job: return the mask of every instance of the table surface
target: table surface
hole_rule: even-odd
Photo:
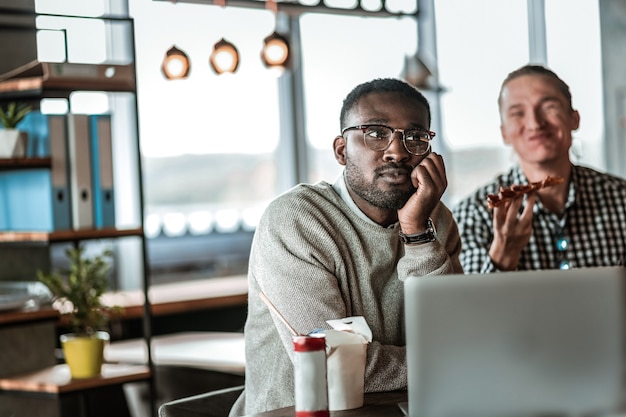
[[[182,332],[178,333],[154,336],[151,340],[152,358],[154,365],[183,366],[216,371],[239,375],[245,375],[245,342],[243,333],[237,332]],[[136,364],[147,364],[147,342],[142,339],[132,339],[112,342],[105,346],[104,356],[107,362],[129,363]]]
[[[52,308],[48,307],[35,310],[27,310],[19,309],[0,312],[0,325],[8,324],[12,325],[18,323],[25,323],[46,320],[58,320],[59,316],[59,312]]]
[[[364,403],[363,407],[351,410],[331,411],[329,416],[334,417],[400,417],[405,416],[398,406],[399,402],[407,401],[407,391],[394,391],[390,392],[371,393],[365,394]],[[247,416],[248,417],[293,417],[295,414],[294,407],[288,407]]]
[[[0,390],[61,394],[63,393],[107,386],[148,379],[151,375],[148,367],[140,365],[104,364],[101,375],[93,378],[77,379],[73,379],[70,375],[69,368],[64,364],[60,364],[38,371],[26,374],[9,377],[0,378]]]
[[[169,315],[199,310],[220,308],[247,305],[248,290],[247,275],[238,275],[236,276],[154,285],[149,288],[150,307],[153,316]],[[122,318],[143,317],[144,295],[142,290],[132,290],[104,294],[102,298],[104,304],[122,307]]]
[[[236,276],[154,285],[149,288],[150,307],[153,316],[169,315],[200,310],[242,306],[247,305],[248,291],[247,275],[237,275]],[[102,297],[103,304],[111,306],[122,307],[121,318],[142,318],[144,313],[144,293],[140,289],[105,293]],[[60,313],[66,312],[66,308],[62,303],[58,303],[53,306],[57,308],[45,307],[35,310],[13,309],[0,312],[0,326],[5,324],[10,325],[20,322],[43,320],[66,320],[66,317],[60,317]]]

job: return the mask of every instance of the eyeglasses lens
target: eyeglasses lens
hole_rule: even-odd
[[[404,131],[404,143],[406,147],[409,152],[417,155],[421,155],[426,153],[430,148],[430,136],[426,132],[418,131]]]
[[[384,126],[370,126],[364,132],[364,139],[367,146],[371,149],[377,151],[382,151],[387,149],[393,139],[393,130]],[[430,148],[430,142],[431,138],[428,132],[421,130],[407,130],[402,132],[404,145],[408,152],[417,155],[422,155],[428,152]]]

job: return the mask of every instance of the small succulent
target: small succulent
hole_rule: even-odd
[[[7,105],[6,111],[4,108],[0,107],[0,124],[6,129],[15,129],[17,126],[32,109],[32,106],[25,104],[19,104],[19,106],[16,102],[12,102]]]
[[[71,303],[71,307],[65,314],[69,316],[70,323],[75,333],[83,335],[90,335],[104,328],[108,323],[112,314],[116,312],[117,308],[107,306],[102,304],[101,297],[108,287],[107,273],[110,267],[106,259],[112,257],[112,252],[108,250],[93,258],[87,258],[84,254],[84,246],[79,246],[66,249],[66,255],[70,262],[69,269],[47,274],[38,271],[38,279],[49,288],[53,296],[53,301],[58,300]]]

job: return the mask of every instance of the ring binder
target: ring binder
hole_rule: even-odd
[[[73,229],[78,229],[93,228],[93,197],[92,182],[91,153],[90,148],[88,119],[87,115],[69,114],[68,117],[68,144],[70,159],[70,177],[72,209],[72,225]]]
[[[93,202],[94,224],[95,228],[115,228],[115,222],[114,187],[112,152],[111,116],[107,114],[89,116],[89,124],[91,144],[91,156],[93,180]]]

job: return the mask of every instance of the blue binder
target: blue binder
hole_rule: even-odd
[[[113,171],[112,136],[111,131],[111,116],[107,114],[89,115],[89,124],[91,144],[92,177],[93,181],[93,202],[94,224],[95,228],[113,228],[116,226],[115,217],[115,203],[114,194]]]
[[[50,231],[52,227],[52,220],[51,207],[49,203],[51,196],[49,169],[29,169],[27,170],[0,172],[0,231]]]

